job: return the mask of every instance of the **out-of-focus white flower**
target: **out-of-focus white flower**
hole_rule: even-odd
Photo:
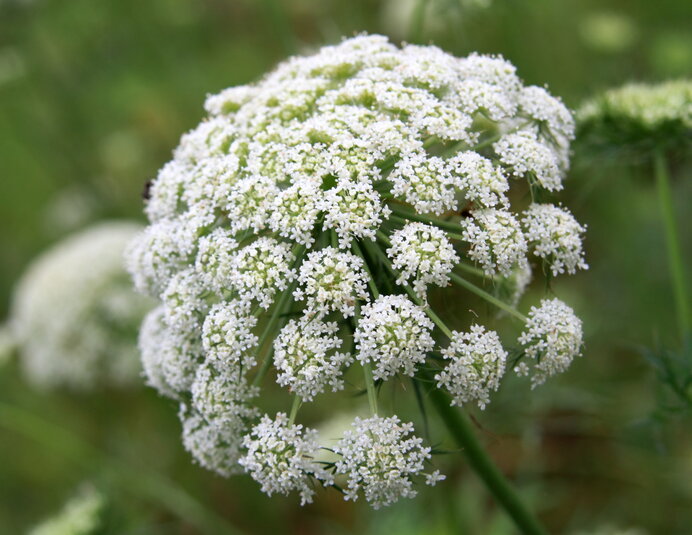
[[[59,513],[30,530],[28,535],[93,535],[104,528],[105,520],[103,516],[106,503],[103,495],[90,486],[85,486],[72,498],[67,502]]]
[[[21,364],[28,381],[40,387],[53,388],[62,386],[87,391],[103,384],[120,385],[130,384],[136,380],[139,369],[136,342],[136,328],[153,303],[133,292],[121,259],[126,245],[141,229],[138,225],[127,222],[109,222],[100,224],[67,238],[44,253],[31,264],[15,289],[10,315],[10,326],[21,356]]]
[[[604,149],[630,147],[639,153],[645,148],[678,144],[687,145],[692,131],[692,80],[682,79],[655,84],[632,83],[606,91],[583,104],[577,112],[578,125],[583,141]]]

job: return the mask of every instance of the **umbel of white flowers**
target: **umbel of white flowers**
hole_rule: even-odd
[[[525,317],[514,308],[531,278],[530,257],[555,275],[585,269],[581,239],[584,228],[561,206],[509,200],[511,185],[545,195],[561,190],[574,128],[571,113],[542,87],[523,86],[512,65],[500,57],[476,55],[458,59],[433,46],[392,46],[385,37],[363,35],[323,49],[311,56],[290,58],[256,84],[228,89],[207,99],[208,118],[186,136],[152,184],[146,210],[151,224],[131,245],[126,259],[137,289],[163,301],[145,320],[139,339],[148,384],[180,402],[184,444],[201,465],[225,475],[247,471],[268,494],[297,491],[305,503],[312,499],[315,485],[341,481],[347,500],[362,496],[376,508],[416,494],[416,481],[433,484],[444,476],[430,469],[431,449],[415,436],[412,424],[378,413],[376,384],[416,375],[422,365],[437,370],[436,385],[449,391],[455,404],[486,406],[510,362],[497,333],[477,324],[468,332],[452,332],[426,301],[430,287],[454,284],[470,290],[526,324],[520,340],[526,350],[516,370],[531,375],[534,386],[566,368],[581,348],[581,323],[568,306],[554,299],[544,301]],[[351,367],[361,368],[372,418],[357,421],[332,450],[340,460],[326,464],[315,461],[321,442],[316,431],[295,422],[300,404],[344,388],[343,374]],[[258,405],[261,384],[273,368],[277,382],[295,396],[290,414],[262,415]],[[482,289],[484,283],[507,289],[507,302]]]
[[[143,229],[135,223],[114,221],[98,224],[65,239],[38,257],[28,268],[16,287],[9,316],[9,331],[16,344],[26,379],[40,388],[65,387],[80,390],[89,390],[108,384],[115,385],[134,384],[141,370],[136,343],[137,328],[152,305],[152,300],[135,293],[123,264],[123,253],[127,244]]]
[[[608,150],[630,148],[640,153],[656,147],[689,147],[692,136],[692,79],[682,79],[669,81],[656,84],[632,83],[606,91],[584,103],[577,112],[577,119],[581,138],[595,148]]]

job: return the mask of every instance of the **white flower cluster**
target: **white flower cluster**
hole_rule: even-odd
[[[150,224],[130,246],[126,261],[136,288],[163,301],[145,320],[139,337],[147,383],[180,403],[184,445],[202,465],[226,475],[245,470],[269,493],[296,491],[309,502],[314,483],[331,484],[331,476],[349,478],[349,498],[361,490],[375,507],[415,494],[413,478],[421,474],[430,452],[397,417],[376,417],[376,386],[390,380],[415,375],[435,348],[434,326],[445,332],[427,299],[428,289],[459,281],[456,269],[478,270],[460,259],[476,261],[491,280],[506,288],[514,305],[531,278],[527,243],[566,272],[581,266],[580,232],[563,218],[542,218],[542,232],[525,236],[520,214],[511,206],[510,177],[525,177],[534,189],[560,190],[573,128],[570,112],[544,89],[524,86],[510,63],[499,57],[476,55],[458,59],[433,46],[393,46],[382,36],[358,36],[309,56],[291,58],[254,85],[227,89],[206,99],[207,119],[183,137],[173,157],[152,183],[146,209]],[[340,458],[326,472],[313,462],[319,442],[314,432],[294,423],[300,404],[345,387],[354,362],[363,374],[374,418],[357,421],[336,450]],[[476,325],[468,335],[456,334],[445,354],[449,356],[448,385],[457,403],[474,401],[484,406],[503,372],[505,353],[495,334]],[[271,376],[296,397],[295,412],[260,419],[260,384]],[[441,477],[435,472],[425,477],[431,483]]]
[[[520,336],[519,341],[524,347],[526,355],[532,360],[531,364],[533,368],[531,378],[533,386],[541,384],[549,377],[566,370],[574,358],[581,354],[583,334],[581,321],[574,313],[571,308],[558,299],[542,300],[539,307],[531,307],[529,318],[524,330]],[[521,362],[517,373],[525,374],[529,373],[528,364]]]
[[[88,391],[104,385],[122,385],[135,383],[139,370],[135,340],[138,325],[152,304],[150,300],[136,294],[132,288],[122,264],[122,256],[126,245],[141,229],[137,224],[126,222],[108,222],[96,225],[67,238],[50,249],[32,263],[16,287],[9,317],[9,327],[21,357],[21,364],[27,379],[36,386],[46,388],[65,387]]]
[[[412,423],[402,423],[397,416],[386,418],[376,416],[366,419],[356,417],[351,428],[345,432],[343,438],[333,449],[340,457],[336,464],[336,471],[346,475],[347,479],[346,499],[356,500],[360,490],[368,502],[376,509],[392,504],[402,497],[412,498],[418,493],[413,487],[413,477],[423,475],[424,463],[431,458],[429,447],[422,446],[422,439],[412,436],[413,428]],[[445,477],[436,472],[426,475],[426,484],[433,485]]]
[[[526,258],[527,244],[516,217],[509,211],[497,209],[484,209],[472,211],[472,218],[462,220],[463,238],[471,243],[471,248],[467,254],[480,265],[488,275],[493,275],[498,271],[506,276],[519,264]]]
[[[677,125],[688,133],[692,128],[692,81],[683,79],[654,84],[633,83],[608,91],[587,102],[578,110],[577,117],[580,127],[591,126],[605,121],[617,129],[625,129],[629,123],[645,130],[648,135],[668,126]]]
[[[280,385],[288,387],[305,401],[310,401],[329,385],[334,392],[343,388],[342,370],[352,362],[352,356],[348,353],[334,351],[342,346],[342,339],[337,335],[338,327],[335,322],[325,322],[319,319],[302,318],[298,321],[290,320],[278,334],[274,343],[274,364],[280,373],[276,380]]]
[[[443,350],[442,356],[452,362],[443,371],[434,376],[438,386],[446,388],[453,396],[452,405],[461,405],[475,401],[482,410],[489,403],[491,391],[497,390],[504,372],[507,355],[496,332],[487,330],[479,325],[472,325],[468,333],[462,333],[454,332],[449,346]]]
[[[586,229],[565,209],[549,204],[542,204],[534,203],[524,212],[522,220],[526,238],[535,255],[549,262],[553,276],[564,273],[574,274],[577,269],[588,269],[582,247],[582,235]]]
[[[244,445],[247,449],[247,453],[239,462],[261,486],[263,491],[270,495],[276,493],[287,494],[295,489],[301,495],[301,504],[310,503],[314,494],[310,480],[315,479],[326,485],[332,485],[333,476],[314,459],[320,447],[317,441],[317,432],[301,425],[291,425],[286,415],[279,412],[274,420],[265,415],[244,439]]]
[[[443,231],[435,226],[412,221],[392,234],[391,239],[392,246],[386,252],[392,260],[393,267],[401,273],[396,283],[401,284],[408,282],[413,278],[413,287],[419,297],[424,298],[428,284],[434,284],[445,287],[449,281],[448,275],[459,261],[459,257]]]
[[[385,380],[398,373],[413,376],[417,365],[425,361],[427,353],[432,350],[435,344],[431,334],[434,325],[420,307],[411,302],[408,298],[400,295],[379,296],[375,301],[364,306],[354,337],[358,352],[357,357],[359,361],[374,363],[375,367],[373,373],[375,378]]]

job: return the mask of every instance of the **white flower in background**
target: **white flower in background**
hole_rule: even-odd
[[[329,386],[333,392],[343,388],[342,370],[354,360],[349,353],[334,351],[342,347],[343,341],[338,335],[338,325],[334,322],[325,322],[319,319],[310,319],[303,317],[299,321],[291,320],[284,326],[277,336],[274,343],[274,364],[280,373],[276,379],[279,384],[287,387],[305,401],[311,401],[317,394],[321,393]]]
[[[198,368],[192,386],[190,387],[192,408],[208,422],[227,427],[230,422],[235,428],[242,428],[244,424],[251,421],[258,415],[258,411],[250,402],[259,395],[259,389],[249,384],[242,369],[223,362],[208,361]]]
[[[433,324],[420,307],[412,302],[406,297],[398,295],[379,296],[375,301],[364,306],[354,337],[358,351],[357,358],[362,362],[370,362],[374,364],[373,376],[377,379],[387,379],[397,373],[413,376],[417,364],[424,362],[426,355],[435,345],[431,335]]]
[[[440,286],[446,286],[449,282],[448,275],[459,261],[459,257],[443,231],[435,226],[417,222],[407,223],[403,228],[392,233],[391,238],[392,246],[386,251],[391,260],[393,265],[400,273],[397,284],[405,284],[412,280],[412,285],[419,297],[424,298],[428,284],[434,284]]]
[[[627,128],[627,124],[645,130],[644,135],[648,135],[670,126],[679,127],[688,131],[692,128],[692,80],[671,80],[658,84],[631,83],[608,91],[583,104],[578,111],[577,116],[580,127],[594,126],[599,123],[610,123],[612,128],[619,130]]]
[[[577,269],[588,269],[584,256],[582,240],[582,235],[586,229],[580,225],[571,213],[563,208],[548,204],[540,204],[534,203],[524,212],[522,221],[525,231],[525,236],[535,255],[547,261],[550,265],[553,276],[564,273],[574,274]]]
[[[313,459],[319,450],[316,431],[302,426],[290,424],[286,415],[278,412],[274,420],[265,415],[244,439],[244,443],[247,453],[239,462],[261,486],[262,491],[270,495],[274,493],[287,494],[294,490],[299,492],[302,504],[311,503],[315,491],[312,484],[313,479],[321,482],[325,485],[331,485],[333,481],[332,475]]]
[[[355,418],[351,429],[345,432],[342,439],[333,449],[341,458],[336,462],[336,470],[347,477],[346,499],[356,500],[360,492],[375,509],[392,504],[402,498],[411,498],[416,496],[417,492],[414,487],[414,478],[426,476],[424,463],[431,458],[430,448],[422,446],[422,440],[413,434],[413,427],[411,423],[403,423],[395,416],[388,418],[374,416],[367,419]],[[424,479],[427,484],[433,485],[444,477],[435,472]]]
[[[361,35],[304,57],[292,57],[254,85],[228,89],[207,99],[208,118],[182,137],[172,159],[152,182],[146,211],[151,224],[130,245],[126,260],[136,288],[163,301],[141,326],[140,345],[147,383],[182,404],[183,443],[201,465],[225,475],[246,469],[268,493],[297,491],[304,502],[312,499],[314,480],[330,485],[332,477],[347,478],[349,499],[362,492],[376,508],[415,494],[414,478],[432,484],[444,477],[436,471],[422,472],[431,452],[397,416],[377,417],[377,395],[392,378],[417,375],[434,349],[450,356],[448,386],[456,402],[486,404],[500,377],[506,356],[494,332],[479,326],[448,341],[441,338],[450,331],[427,297],[431,286],[457,285],[486,296],[476,285],[490,285],[503,301],[515,306],[531,279],[527,243],[510,187],[523,177],[544,195],[561,188],[574,127],[569,111],[543,88],[524,87],[513,66],[503,58],[476,54],[459,59],[433,46],[393,46],[385,37]],[[334,450],[337,462],[325,465],[314,462],[318,450],[315,433],[293,422],[302,403],[341,389],[367,392],[372,419],[358,420]],[[530,246],[570,273],[570,257],[581,254],[567,237],[565,218],[542,218],[541,225],[555,249],[539,248],[533,233]],[[258,418],[267,397],[260,386],[271,377],[294,397],[292,417]],[[562,354],[563,338],[545,338],[540,354]],[[449,293],[463,307],[464,295]]]
[[[532,269],[527,259],[523,259],[511,270],[509,274],[498,279],[494,288],[496,296],[513,307],[517,306],[533,278]],[[501,310],[497,312],[501,316],[507,314]]]
[[[47,388],[64,387],[87,391],[105,385],[124,385],[136,382],[140,367],[137,358],[136,329],[153,303],[133,292],[123,265],[122,256],[126,245],[141,229],[138,225],[127,222],[108,222],[94,226],[67,238],[44,253],[31,264],[15,289],[9,317],[9,324],[21,358],[21,365],[27,379],[34,385]]]
[[[454,332],[449,346],[442,351],[443,357],[451,362],[439,373],[435,377],[438,387],[446,388],[453,395],[452,404],[461,406],[470,402],[476,402],[482,410],[489,403],[491,391],[497,390],[504,372],[507,355],[496,332],[487,330],[482,326],[473,324],[468,332],[464,333]]]
[[[461,225],[463,238],[471,243],[471,248],[468,253],[471,259],[479,263],[486,274],[493,275],[498,271],[507,277],[515,265],[525,260],[527,245],[519,223],[514,215],[510,211],[495,209],[476,210],[471,213],[472,217],[462,220]]]
[[[107,504],[104,496],[91,486],[87,485],[80,488],[76,495],[69,500],[63,507],[60,512],[31,529],[27,534],[31,535],[92,535],[106,529],[107,520],[106,513]]]
[[[558,299],[549,300],[545,299],[541,303],[539,307],[531,307],[528,321],[518,340],[524,347],[525,354],[530,359],[530,363],[525,363],[518,371],[522,374],[530,373],[533,387],[542,384],[550,376],[566,371],[574,358],[580,355],[583,342],[582,322],[574,313],[571,308]]]

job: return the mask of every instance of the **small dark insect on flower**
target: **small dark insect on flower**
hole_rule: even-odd
[[[150,200],[151,194],[152,180],[147,180],[149,181],[146,181],[143,187],[141,195],[143,200],[146,201]]]

